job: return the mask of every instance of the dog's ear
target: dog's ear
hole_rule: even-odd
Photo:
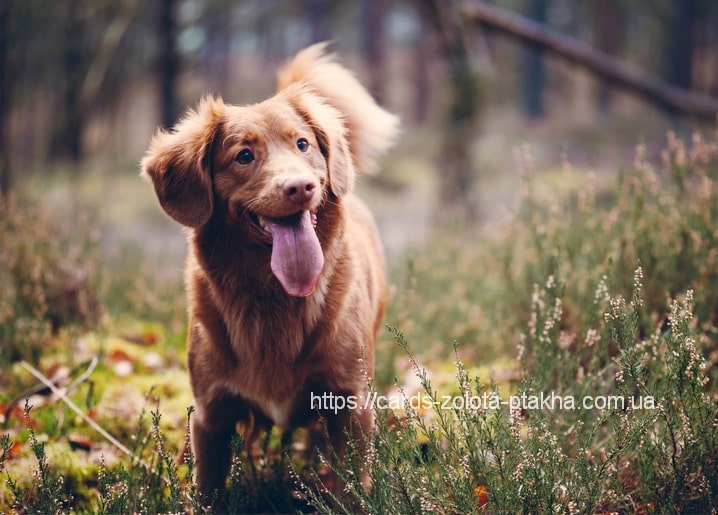
[[[214,204],[211,171],[211,152],[213,143],[220,128],[224,107],[222,100],[206,97],[199,104],[196,111],[189,111],[181,121],[176,124],[172,131],[158,131],[153,138],[146,154],[141,163],[141,176],[151,180],[160,203],[165,212],[182,225],[190,227],[199,227],[208,221],[212,213]]]
[[[324,129],[320,122],[315,122],[314,131],[316,137],[322,154],[326,160],[329,176],[329,186],[336,196],[340,197],[345,195],[353,190],[355,181],[355,174],[352,157],[351,157],[347,140],[343,134],[333,134],[331,131]]]
[[[350,152],[345,127],[342,116],[339,112],[312,92],[310,88],[298,85],[283,90],[280,94],[286,94],[294,108],[312,129],[317,140],[320,150],[326,161],[329,179],[329,187],[336,196],[341,197],[353,190],[355,179],[355,171],[352,156]]]

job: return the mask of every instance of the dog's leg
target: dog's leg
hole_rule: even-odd
[[[337,463],[333,466],[341,466],[346,463],[347,455],[348,433],[357,449],[357,456],[363,456],[366,449],[366,439],[372,430],[373,422],[373,413],[371,409],[360,408],[353,410],[344,410],[339,412],[334,416],[327,417],[327,427],[332,445],[337,457]],[[360,478],[365,491],[371,487],[371,479],[363,468],[360,472]],[[334,490],[339,495],[344,486],[335,476]],[[349,456],[355,460],[356,456]]]
[[[360,452],[360,456],[366,456],[366,448],[367,444],[372,446],[372,442],[366,442],[373,428],[374,420],[374,414],[371,408],[364,408],[360,407],[351,413],[350,422],[350,429],[352,436],[358,447]],[[367,492],[371,487],[371,479],[364,467],[360,472],[360,478],[364,488]]]
[[[225,483],[229,468],[231,456],[230,441],[235,428],[234,423],[227,421],[221,424],[215,419],[207,417],[202,417],[197,414],[191,420],[191,443],[196,462],[196,480],[200,493],[204,496],[205,502],[215,501],[216,506],[221,505],[225,491]]]

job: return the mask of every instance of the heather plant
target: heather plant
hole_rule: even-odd
[[[32,424],[28,424],[29,441],[32,453],[36,460],[36,464],[33,469],[33,484],[28,490],[26,485],[19,485],[8,472],[7,477],[7,485],[13,499],[10,505],[14,511],[39,514],[46,513],[61,513],[70,508],[73,502],[72,493],[67,490],[63,476],[56,471],[51,463],[49,463],[44,442],[40,441],[32,428]],[[4,436],[0,445],[2,449],[2,456],[0,460],[0,472],[4,471],[7,458],[11,448],[11,443],[8,437]],[[24,418],[29,421],[32,407],[26,402],[24,409]]]
[[[35,363],[51,343],[52,336],[62,329],[68,328],[77,332],[94,327],[102,313],[96,289],[98,236],[80,216],[65,225],[59,223],[54,213],[39,202],[11,195],[0,198],[0,309],[0,368],[22,358]]]
[[[553,278],[534,300],[527,333],[540,335],[541,345],[523,347],[520,386],[514,392],[501,392],[498,386],[470,376],[457,354],[455,388],[444,384],[444,392],[432,385],[426,371],[410,353],[405,334],[392,328],[398,345],[408,354],[425,396],[432,401],[416,406],[416,397],[405,396],[403,410],[378,410],[378,428],[367,443],[370,451],[348,458],[348,466],[335,469],[345,484],[344,499],[332,496],[324,487],[317,490],[296,476],[300,488],[321,512],[334,513],[339,502],[340,511],[373,513],[480,512],[576,513],[599,512],[710,512],[718,502],[716,430],[718,403],[707,389],[706,363],[696,346],[692,291],[672,302],[666,329],[660,320],[654,332],[643,338],[637,324],[644,305],[640,267],[636,271],[636,286],[630,301],[619,295],[610,297],[603,318],[596,320],[595,330],[616,344],[615,353],[591,371],[586,371],[573,378],[558,371],[571,360],[570,369],[576,370],[585,353],[575,356],[563,354],[560,331],[554,331],[560,297]],[[359,479],[362,468],[372,479],[373,489],[364,492]],[[549,348],[559,349],[550,364],[535,359]],[[554,372],[534,375],[533,369],[540,364]]]
[[[648,161],[646,146],[638,145],[632,171],[620,171],[615,178],[575,170],[567,163],[551,177],[560,184],[582,184],[576,189],[555,191],[544,184],[546,175],[535,171],[529,148],[523,146],[516,155],[522,182],[516,208],[501,210],[495,219],[479,228],[439,232],[423,251],[414,253],[393,274],[397,287],[389,304],[387,323],[401,328],[420,354],[429,353],[447,359],[449,342],[455,339],[463,343],[461,353],[470,361],[491,361],[515,350],[535,298],[534,284],[544,285],[550,277],[561,278],[560,288],[565,288],[560,319],[552,330],[564,332],[564,345],[587,336],[586,331],[600,314],[606,286],[625,296],[631,293],[636,265],[640,262],[645,276],[640,331],[649,331],[657,318],[668,311],[668,301],[690,288],[695,292],[697,322],[704,330],[706,350],[714,363],[718,360],[715,326],[718,301],[718,235],[714,228],[718,213],[718,195],[715,175],[718,163],[718,135],[711,141],[695,134],[689,147],[671,132],[659,166]],[[391,371],[379,368],[380,379],[390,381]]]
[[[158,407],[150,413],[151,420],[148,427],[146,412],[144,409],[138,418],[137,429],[132,439],[132,445],[129,449],[129,463],[119,462],[112,466],[101,463],[99,471],[99,501],[96,509],[98,513],[180,513],[190,510],[194,513],[202,513],[212,500],[202,498],[192,478],[194,467],[194,458],[189,447],[189,431],[192,408],[187,409],[187,420],[184,445],[185,450],[179,460],[176,450],[172,451],[167,444],[167,438],[160,424],[162,416]]]

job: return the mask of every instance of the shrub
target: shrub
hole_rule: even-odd
[[[0,368],[21,359],[36,363],[50,343],[52,335],[65,328],[81,331],[93,326],[98,320],[102,310],[95,289],[97,274],[97,236],[83,220],[73,220],[65,224],[59,223],[57,215],[44,208],[41,203],[10,196],[0,200],[0,322],[0,339],[3,343],[0,353]]]
[[[583,184],[578,189],[558,192],[545,187],[546,176],[522,165],[522,186],[517,205],[483,226],[439,232],[420,254],[415,252],[393,275],[397,284],[387,312],[387,323],[401,328],[418,352],[447,357],[447,341],[460,340],[462,357],[470,361],[489,361],[515,351],[535,297],[534,284],[545,284],[550,277],[561,278],[564,292],[560,318],[554,330],[564,331],[564,345],[578,340],[601,314],[601,297],[608,288],[627,297],[632,292],[635,266],[640,262],[645,278],[642,294],[645,304],[639,323],[642,333],[650,332],[657,319],[670,311],[668,301],[690,288],[694,291],[697,317],[704,349],[711,363],[718,362],[718,255],[718,231],[714,230],[718,219],[718,140],[706,140],[696,134],[689,148],[670,132],[660,167],[649,163],[644,146],[637,146],[633,171],[618,173],[616,186],[593,173],[583,175],[566,164],[556,180],[562,184]],[[391,380],[391,372],[378,367],[382,381]]]
[[[707,390],[707,367],[696,346],[696,331],[692,291],[672,302],[666,329],[661,322],[647,338],[641,338],[638,326],[644,304],[639,280],[630,303],[619,295],[611,297],[603,318],[596,320],[591,348],[575,355],[563,342],[555,322],[560,318],[561,290],[553,278],[534,298],[526,340],[533,332],[540,344],[524,348],[519,390],[493,405],[505,392],[468,374],[462,362],[456,357],[456,387],[441,392],[428,379],[426,370],[410,355],[412,366],[430,403],[417,400],[416,393],[404,397],[405,410],[401,414],[387,410],[378,411],[378,429],[367,442],[370,450],[360,456],[355,448],[344,466],[335,469],[345,484],[344,499],[319,494],[310,482],[298,479],[298,485],[320,512],[346,511],[407,513],[448,512],[455,513],[490,512],[511,513],[670,512],[710,512],[718,500],[718,434],[716,430],[718,403]],[[580,359],[591,360],[595,351],[601,364],[572,376],[572,371],[581,370]],[[361,467],[373,479],[373,489],[364,491],[359,480]],[[600,342],[616,344],[616,355],[606,360]],[[392,328],[399,346],[409,353],[405,335]],[[550,359],[539,356],[550,349]]]

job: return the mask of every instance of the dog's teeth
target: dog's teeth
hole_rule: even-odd
[[[311,213],[311,222],[314,227],[318,226],[317,225],[317,217],[316,213],[312,212]]]
[[[266,220],[262,217],[261,216],[257,216],[258,223],[261,228],[265,229],[267,228],[267,224]]]

